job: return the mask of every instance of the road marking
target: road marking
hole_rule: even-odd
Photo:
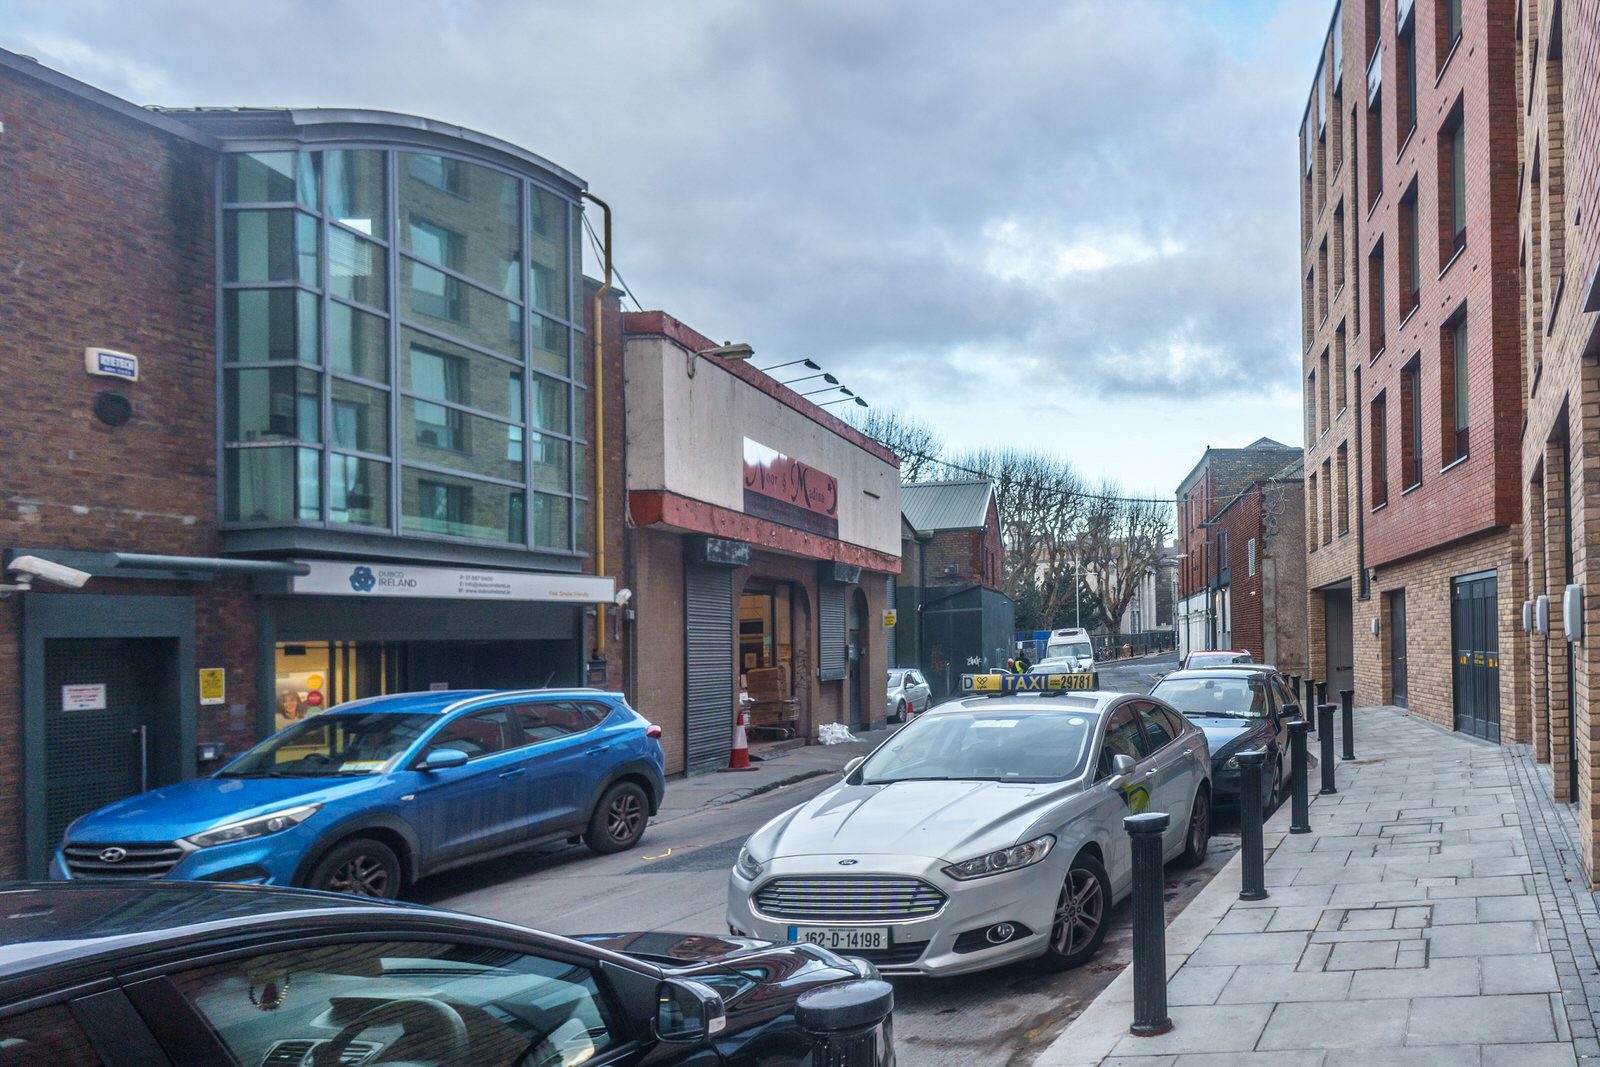
[[[646,855],[641,858],[647,860],[655,860],[665,858],[673,854],[673,847],[669,847],[666,852],[656,855]]]

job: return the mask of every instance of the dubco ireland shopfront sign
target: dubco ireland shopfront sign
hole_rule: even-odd
[[[291,592],[301,594],[377,597],[397,597],[589,603],[610,603],[615,597],[614,579],[585,576],[332,561],[302,561],[310,568],[310,573],[291,578]]]

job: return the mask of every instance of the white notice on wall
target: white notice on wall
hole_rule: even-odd
[[[102,710],[107,707],[107,686],[103,683],[66,685],[62,686],[62,711],[72,711]]]

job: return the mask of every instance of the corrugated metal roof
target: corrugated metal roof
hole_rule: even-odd
[[[944,530],[977,529],[985,525],[989,503],[993,495],[992,482],[980,479],[912,483],[903,485],[901,491],[902,513],[916,531],[924,533]]]

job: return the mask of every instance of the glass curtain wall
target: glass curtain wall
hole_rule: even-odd
[[[224,521],[229,526],[314,525],[574,552],[583,545],[587,416],[585,358],[582,342],[580,210],[574,201],[508,171],[450,156],[393,149],[329,148],[318,151],[241,153],[226,156],[222,170],[222,314]]]

